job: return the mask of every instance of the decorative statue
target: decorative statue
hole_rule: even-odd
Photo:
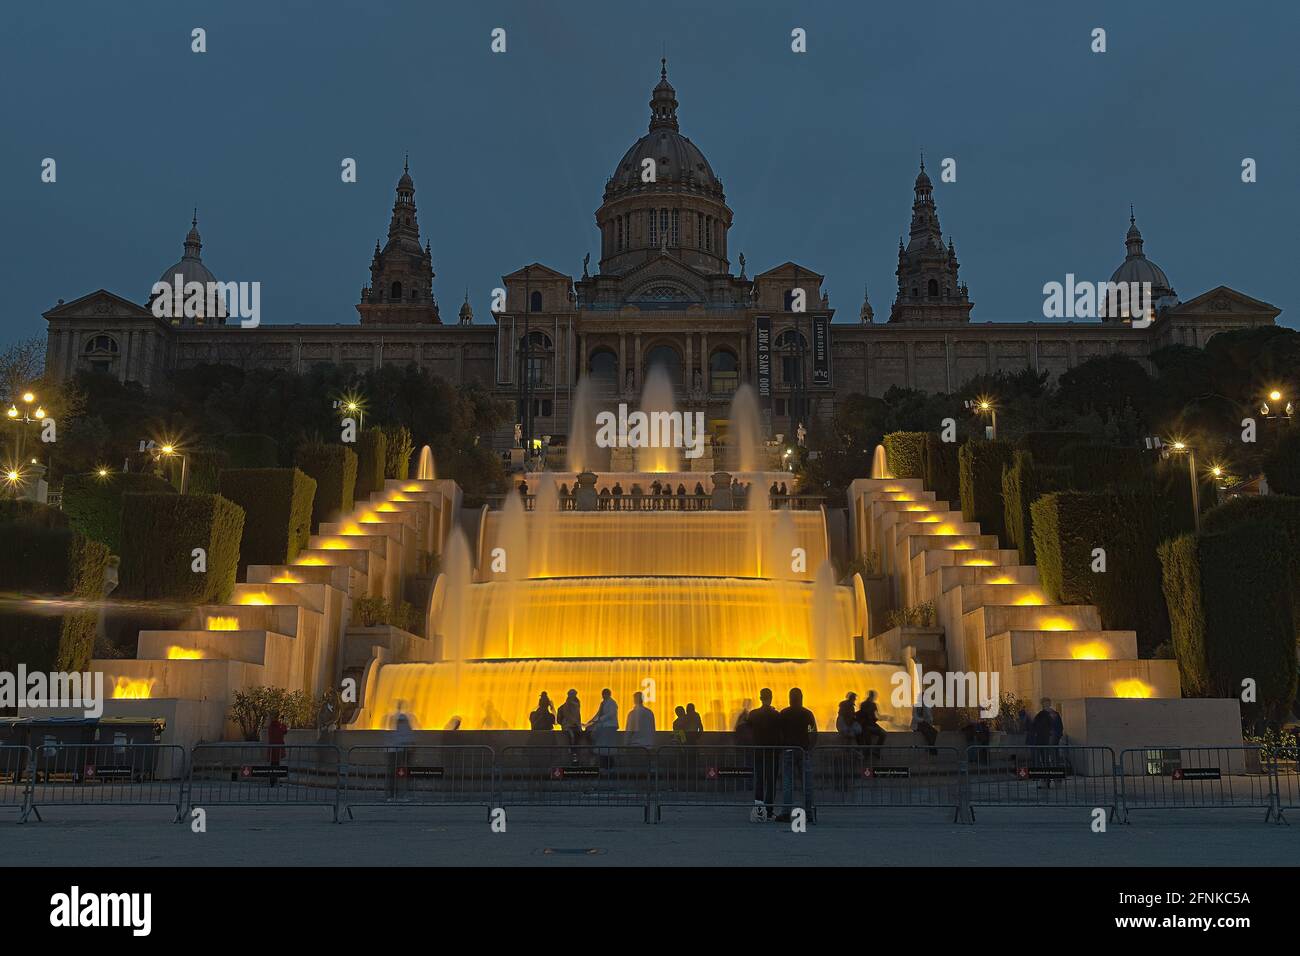
[[[590,252],[584,255],[583,264],[583,279],[589,278],[589,274],[588,270],[590,258]]]
[[[797,427],[796,433],[797,437],[797,442],[800,447],[804,446],[806,434],[806,430],[803,423],[800,422]]]
[[[745,278],[746,262],[746,258],[743,252],[739,254],[740,276],[741,280]]]

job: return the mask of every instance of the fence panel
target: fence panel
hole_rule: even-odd
[[[195,745],[190,760],[189,797],[190,807],[216,805],[319,806],[328,807],[337,823],[343,770],[341,749],[332,745],[287,745],[271,746],[261,743],[215,743]]]
[[[354,746],[348,750],[343,799],[350,819],[354,806],[482,806],[490,808],[496,805],[494,768],[495,756],[492,748],[485,746]]]
[[[641,807],[649,823],[653,783],[650,750],[639,747],[576,747],[540,745],[507,747],[502,750],[498,764],[499,804],[532,806]]]
[[[1118,817],[1114,751],[1108,747],[1058,746],[972,746],[967,749],[967,773],[965,803],[973,822],[975,806],[1042,808],[1106,807],[1111,818]]]
[[[180,821],[183,806],[186,775],[186,757],[184,749],[178,746],[124,741],[104,741],[92,743],[73,743],[53,742],[32,748],[32,782],[31,811],[40,819],[39,808],[51,806],[138,805],[171,806],[174,810],[174,819]]]
[[[1224,747],[1205,747],[1150,746],[1123,750],[1120,755],[1118,784],[1125,821],[1130,811],[1160,809],[1265,809],[1267,819],[1272,817],[1276,804],[1277,777],[1274,765],[1262,755],[1258,746]]]
[[[864,747],[834,746],[817,748],[814,752],[813,781],[817,808],[870,808],[875,809],[929,807],[953,808],[955,818],[960,815],[962,767],[959,750],[949,747],[901,746]]]
[[[806,805],[810,782],[803,776],[811,764],[795,752],[797,748],[714,745],[670,745],[655,750],[655,820],[660,820],[663,806],[731,806],[751,809],[762,806],[766,815],[776,814],[778,807],[788,813],[789,804]]]
[[[1300,809],[1300,744],[1275,748],[1272,753],[1272,766],[1274,773],[1277,816],[1278,822],[1283,822],[1282,811]]]
[[[30,811],[30,799],[32,788],[34,766],[30,749],[26,746],[12,745],[0,745],[0,810],[15,810],[18,814],[19,822],[24,822]]]

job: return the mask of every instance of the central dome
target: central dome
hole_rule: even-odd
[[[722,199],[722,184],[699,148],[687,137],[680,133],[676,112],[678,104],[674,88],[667,79],[666,64],[661,67],[661,79],[653,91],[650,102],[651,116],[648,132],[631,146],[617,164],[606,187],[606,200],[627,190],[637,190],[666,183]],[[642,180],[646,159],[654,161],[655,183],[648,183]]]

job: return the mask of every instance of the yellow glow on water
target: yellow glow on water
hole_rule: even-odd
[[[154,678],[138,678],[118,677],[115,681],[112,695],[112,699],[147,699],[151,697],[153,687],[156,682]]]
[[[185,648],[177,645],[170,645],[165,652],[168,659],[177,660],[185,660],[202,659],[206,656],[203,651],[198,649]],[[150,696],[146,694],[143,696]]]
[[[986,559],[969,559],[962,562],[962,566],[973,567],[990,567],[994,566],[994,562]],[[990,582],[993,583],[1002,583],[1000,582]]]
[[[775,706],[786,707],[790,687],[800,687],[822,730],[833,730],[837,704],[850,689],[863,698],[868,690],[877,689],[882,715],[905,721],[908,715],[895,712],[890,701],[891,678],[898,669],[893,665],[834,662],[821,667],[809,662],[657,659],[623,659],[606,661],[529,660],[492,663],[386,665],[380,670],[373,703],[366,708],[365,727],[380,730],[390,726],[400,700],[418,728],[442,730],[454,715],[462,718],[462,729],[528,729],[527,714],[536,707],[539,692],[545,690],[554,703],[562,702],[569,687],[578,690],[583,721],[595,714],[602,688],[609,688],[619,708],[620,728],[631,705],[632,693],[652,685],[655,699],[647,702],[659,729],[671,728],[673,708],[694,702],[706,730],[731,730],[745,698],[755,707],[762,687],[773,689]]]
[[[1047,598],[1039,594],[1028,594],[1017,598],[1014,602],[1014,606],[1040,606],[1048,604]]]
[[[271,583],[286,583],[291,584],[302,583],[302,579],[289,572],[285,571],[273,578]]]
[[[1049,631],[1064,631],[1077,630],[1075,623],[1066,618],[1057,616],[1049,616],[1039,619],[1037,629]]]
[[[1089,641],[1070,645],[1070,652],[1073,659],[1080,660],[1100,660],[1109,659],[1112,655],[1108,644],[1101,641]]]
[[[306,556],[295,559],[295,565],[300,566],[325,566],[325,560],[317,556]]]
[[[1110,688],[1116,697],[1125,698],[1151,698],[1154,694],[1154,688],[1139,679],[1132,678],[1113,681]]]
[[[239,597],[237,603],[244,606],[267,606],[273,604],[272,598],[266,592],[254,592],[256,593],[245,594]]]
[[[211,631],[240,630],[240,624],[237,617],[215,616],[207,616],[205,629]]]

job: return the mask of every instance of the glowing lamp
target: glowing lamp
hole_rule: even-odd
[[[155,679],[151,678],[138,678],[118,677],[115,681],[112,695],[113,699],[147,699],[151,697]]]
[[[1110,649],[1108,645],[1099,641],[1092,641],[1070,645],[1071,658],[1078,660],[1102,660],[1110,657]]]
[[[206,619],[206,630],[213,631],[231,631],[240,629],[240,624],[238,618],[234,617],[220,616],[208,616]]]
[[[1131,678],[1114,681],[1111,686],[1112,691],[1116,697],[1125,698],[1151,698],[1154,694],[1154,688],[1139,679]]]
[[[180,647],[182,646],[172,645],[167,648],[167,658],[174,660],[190,660],[203,659],[205,656],[202,650]]]

